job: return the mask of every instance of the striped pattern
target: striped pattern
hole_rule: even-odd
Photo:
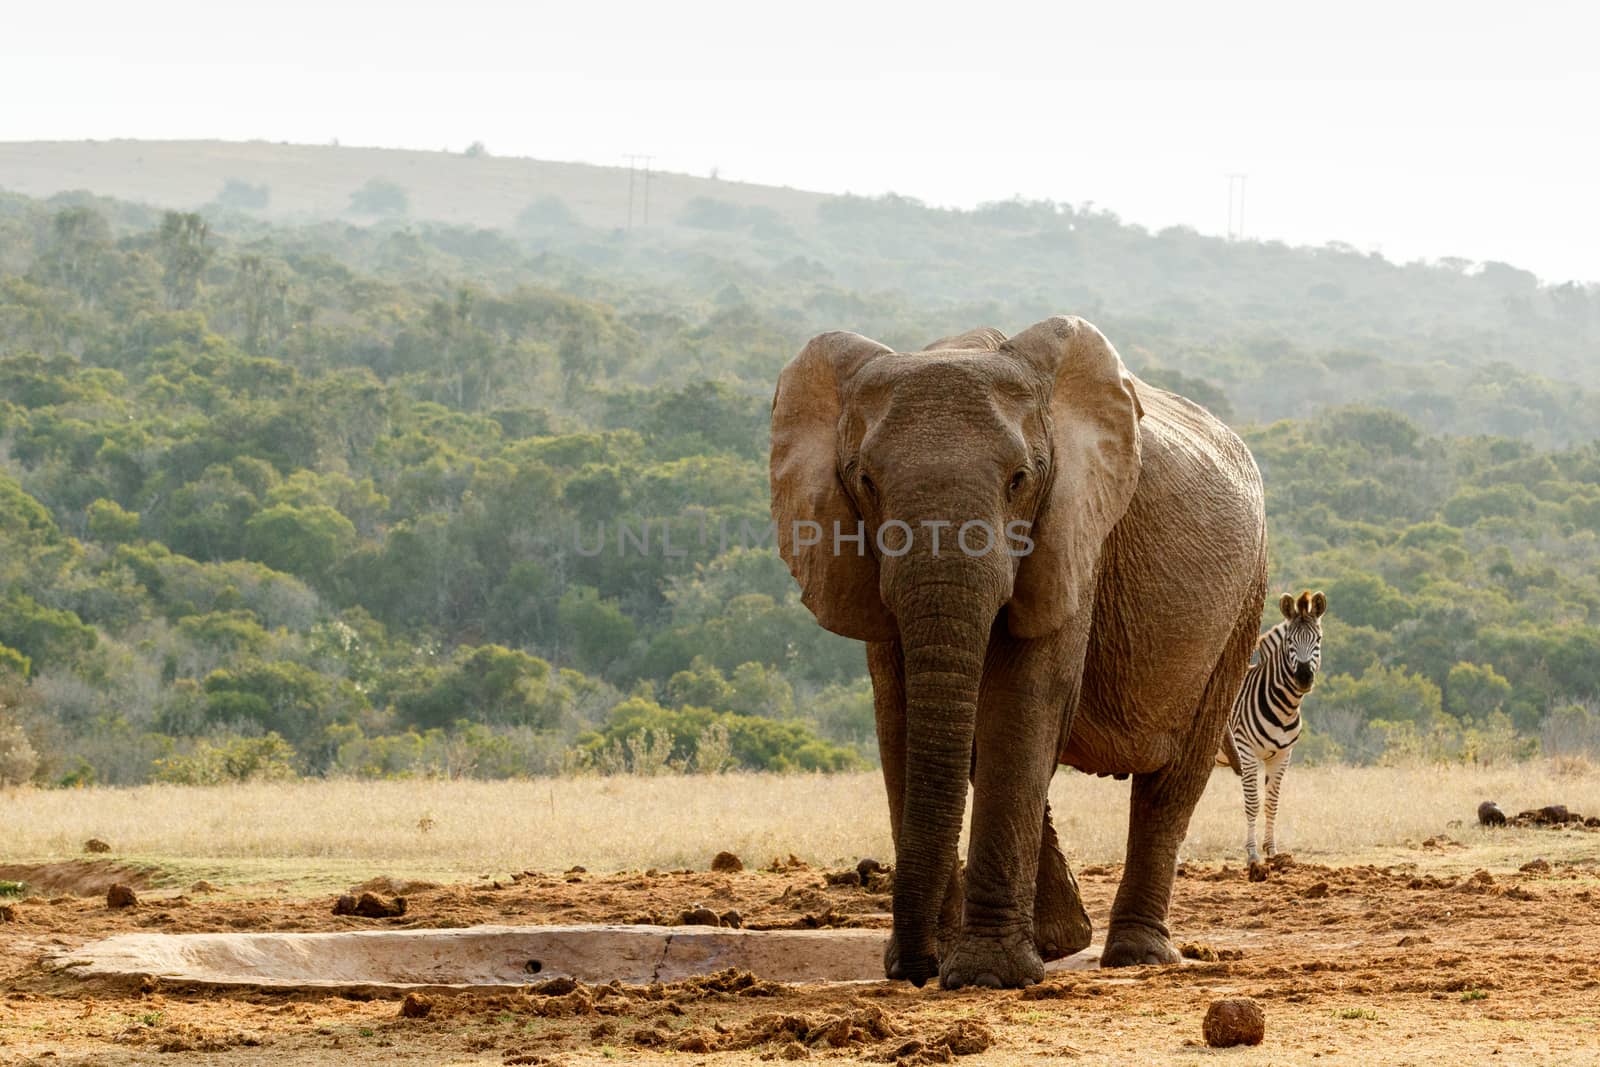
[[[1302,728],[1301,702],[1313,686],[1320,663],[1322,615],[1327,606],[1324,594],[1304,592],[1297,598],[1286,594],[1279,601],[1285,619],[1259,639],[1255,663],[1251,664],[1231,713],[1222,751],[1217,756],[1218,765],[1231,765],[1242,778],[1247,826],[1246,848],[1249,863],[1259,863],[1255,827],[1259,806],[1260,772],[1265,770],[1266,798],[1264,845],[1267,856],[1275,855],[1274,832],[1281,781]]]

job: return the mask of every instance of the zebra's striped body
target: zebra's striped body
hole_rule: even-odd
[[[1260,861],[1255,838],[1255,824],[1259,806],[1259,776],[1264,768],[1266,781],[1265,849],[1268,856],[1275,854],[1274,831],[1281,782],[1302,727],[1300,704],[1312,687],[1320,665],[1321,617],[1326,608],[1325,594],[1304,592],[1297,598],[1285,593],[1279,603],[1285,619],[1259,639],[1256,662],[1250,665],[1232,711],[1222,751],[1216,756],[1219,765],[1231,765],[1242,778],[1247,826],[1246,854],[1251,865]]]

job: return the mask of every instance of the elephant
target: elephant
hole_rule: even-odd
[[[1057,315],[1008,338],[996,329],[976,329],[905,353],[848,331],[818,335],[781,371],[772,406],[770,476],[776,543],[816,621],[834,633],[865,642],[896,863],[885,974],[917,985],[1019,987],[1042,980],[1045,961],[1086,949],[1091,927],[1052,825],[1046,794],[1057,765],[1132,779],[1125,864],[1100,961],[1103,967],[1177,962],[1166,922],[1178,853],[1252,652],[1266,592],[1266,536],[1261,476],[1244,442],[1200,406],[1134,378],[1104,334],[1081,318]],[[970,780],[974,805],[966,865],[957,856]]]

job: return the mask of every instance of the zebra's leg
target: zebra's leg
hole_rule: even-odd
[[[1277,854],[1274,838],[1275,823],[1281,782],[1291,758],[1292,748],[1281,750],[1265,761],[1266,781],[1266,796],[1264,845],[1266,853],[1269,857]]]
[[[1237,740],[1247,831],[1246,843],[1247,861],[1251,866],[1260,862],[1256,839],[1256,824],[1260,800],[1258,779],[1261,762],[1254,746]]]

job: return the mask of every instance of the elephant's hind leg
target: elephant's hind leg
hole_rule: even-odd
[[[1122,880],[1113,904],[1109,929],[1101,961],[1102,967],[1178,963],[1179,955],[1171,941],[1167,921],[1178,852],[1194,809],[1207,784],[1221,735],[1243,676],[1257,633],[1256,609],[1241,619],[1208,681],[1198,707],[1189,748],[1165,768],[1133,777],[1126,862]]]
[[[1092,936],[1092,925],[1083,905],[1079,889],[1059,844],[1046,802],[1034,911],[1034,936],[1041,958],[1047,962],[1075,954],[1088,946]]]

